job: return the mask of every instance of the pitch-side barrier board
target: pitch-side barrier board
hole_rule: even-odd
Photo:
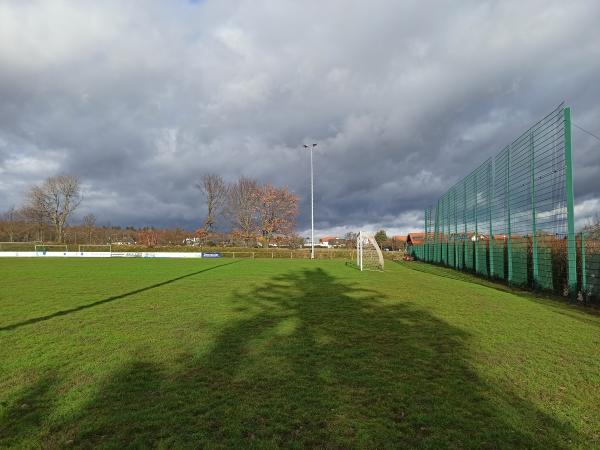
[[[139,258],[201,258],[203,257],[202,253],[182,252],[96,252],[68,252],[60,251],[56,252],[50,251],[43,252],[27,251],[13,251],[11,252],[5,251],[0,253],[0,257],[44,257],[91,258],[108,258],[112,257]]]

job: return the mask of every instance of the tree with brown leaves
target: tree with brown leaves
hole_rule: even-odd
[[[137,234],[137,244],[152,248],[158,245],[158,236],[157,232],[153,229],[149,228],[141,229]]]
[[[257,218],[261,236],[267,247],[275,234],[279,234],[286,235],[291,234],[295,226],[296,220],[298,213],[298,197],[287,189],[287,187],[278,188],[269,184],[260,187],[258,193],[258,210]]]
[[[204,228],[200,228],[195,231],[195,237],[199,239],[201,245],[205,245],[209,236],[209,232]]]

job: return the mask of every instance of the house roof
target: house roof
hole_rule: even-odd
[[[338,239],[337,237],[333,236],[326,236],[319,239],[320,242],[325,242],[332,241]]]
[[[407,236],[399,235],[395,235],[397,236],[393,236],[392,239],[393,241],[397,241],[406,242],[407,240]]]
[[[407,242],[411,242],[413,244],[419,244],[424,242],[425,238],[425,233],[423,232],[412,232],[407,235]]]

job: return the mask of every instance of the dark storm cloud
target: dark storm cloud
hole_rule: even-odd
[[[316,141],[316,225],[319,230],[340,233],[348,229],[384,227],[398,233],[421,226],[422,210],[456,181],[499,150],[564,99],[572,106],[575,123],[600,133],[600,45],[600,31],[594,21],[600,14],[598,2],[464,2],[460,3],[311,1],[99,2],[36,1],[3,1],[0,9],[0,210],[21,202],[26,187],[60,171],[79,174],[85,183],[85,200],[80,213],[93,212],[105,223],[196,226],[202,219],[202,201],[194,184],[204,172],[217,172],[230,181],[242,174],[276,184],[286,184],[301,197],[300,230],[309,226],[308,156],[300,144]],[[574,129],[575,189],[580,223],[600,208],[600,143]]]

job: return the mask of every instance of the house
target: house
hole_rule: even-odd
[[[406,237],[406,244],[410,246],[413,246],[423,244],[425,241],[425,233],[423,232],[410,232]]]
[[[319,245],[325,247],[330,248],[341,247],[345,246],[346,242],[345,240],[334,236],[326,236],[319,239]]]
[[[407,236],[403,235],[396,235],[391,237],[391,249],[394,250],[403,250],[406,248],[407,244]]]
[[[327,244],[323,243],[321,239],[318,240],[320,241],[315,241],[314,246],[317,247],[322,247],[327,248],[330,246]],[[306,237],[305,239],[304,237],[304,242],[303,247],[311,247],[311,239],[310,237]]]
[[[326,237],[319,238],[319,244],[326,247],[330,247],[330,242],[334,242],[337,238],[333,236],[324,236]]]
[[[186,238],[183,242],[184,245],[191,246],[200,246],[202,242],[202,240],[198,237],[193,237],[191,238]]]

